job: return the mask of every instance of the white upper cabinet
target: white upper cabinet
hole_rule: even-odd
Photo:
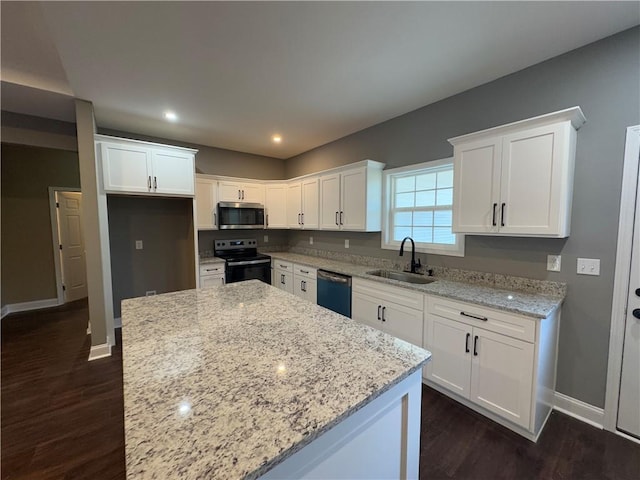
[[[257,183],[239,182],[223,180],[219,182],[219,201],[225,202],[248,203],[264,203],[264,185]]]
[[[195,185],[196,209],[196,228],[202,230],[210,230],[218,228],[217,221],[217,199],[218,181],[210,178],[200,176],[196,176]]]
[[[333,230],[364,231],[381,231],[382,185],[382,171],[384,164],[369,160],[358,163],[357,167],[352,166],[344,169],[320,176],[320,229]]]
[[[287,224],[290,229],[318,229],[319,221],[319,184],[318,177],[307,177],[289,183],[287,189]]]
[[[272,229],[287,229],[287,184],[266,184],[265,189],[266,227]]]
[[[576,131],[586,120],[579,107],[569,109],[448,140],[454,147],[454,190],[453,231],[459,233],[541,237],[567,237],[570,232],[570,221],[575,155]]]
[[[195,150],[156,144],[100,135],[95,135],[96,150],[102,165],[103,184],[105,192],[168,196],[194,196]]]

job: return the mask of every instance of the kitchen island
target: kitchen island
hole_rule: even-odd
[[[417,477],[418,471],[420,420],[421,370],[431,353],[255,280],[217,287],[125,300],[122,305],[123,365],[127,478],[263,478],[342,477]]]

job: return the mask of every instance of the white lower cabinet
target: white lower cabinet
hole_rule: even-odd
[[[220,263],[218,264],[207,264],[199,266],[199,279],[200,283],[199,288],[203,288],[215,286],[224,285],[225,283],[225,263]]]
[[[274,286],[290,293],[294,293],[293,272],[293,263],[275,260],[272,263],[272,286]]]
[[[480,412],[532,440],[536,440],[552,408],[555,383],[559,311],[544,319],[536,319],[442,298],[425,296],[425,316],[424,347],[432,352],[432,359],[424,370],[427,382],[433,385]]]
[[[313,303],[317,305],[317,272],[315,268],[294,264],[293,266],[294,274],[293,281],[294,289],[293,293],[297,296]]]
[[[353,278],[352,287],[352,319],[378,329],[396,337],[418,346],[422,346],[423,336],[423,294],[409,290],[399,288],[376,282]]]

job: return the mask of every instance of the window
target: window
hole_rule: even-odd
[[[416,242],[416,251],[446,255],[464,256],[464,235],[452,233],[453,197],[453,158],[442,160],[423,163],[384,171],[384,198],[382,248],[397,249],[404,237],[410,237]]]

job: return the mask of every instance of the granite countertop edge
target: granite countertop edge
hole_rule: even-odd
[[[381,269],[377,267],[338,262],[334,260],[295,253],[285,252],[269,252],[272,258],[312,267],[318,269],[328,269],[336,273],[340,273],[367,280],[411,290],[422,293],[470,303],[502,311],[521,315],[537,319],[545,319],[563,304],[564,297],[539,293],[522,292],[515,290],[511,291],[484,284],[470,283],[438,278],[431,284],[413,284],[371,275],[365,272]],[[510,305],[513,300],[514,296],[519,303]]]

